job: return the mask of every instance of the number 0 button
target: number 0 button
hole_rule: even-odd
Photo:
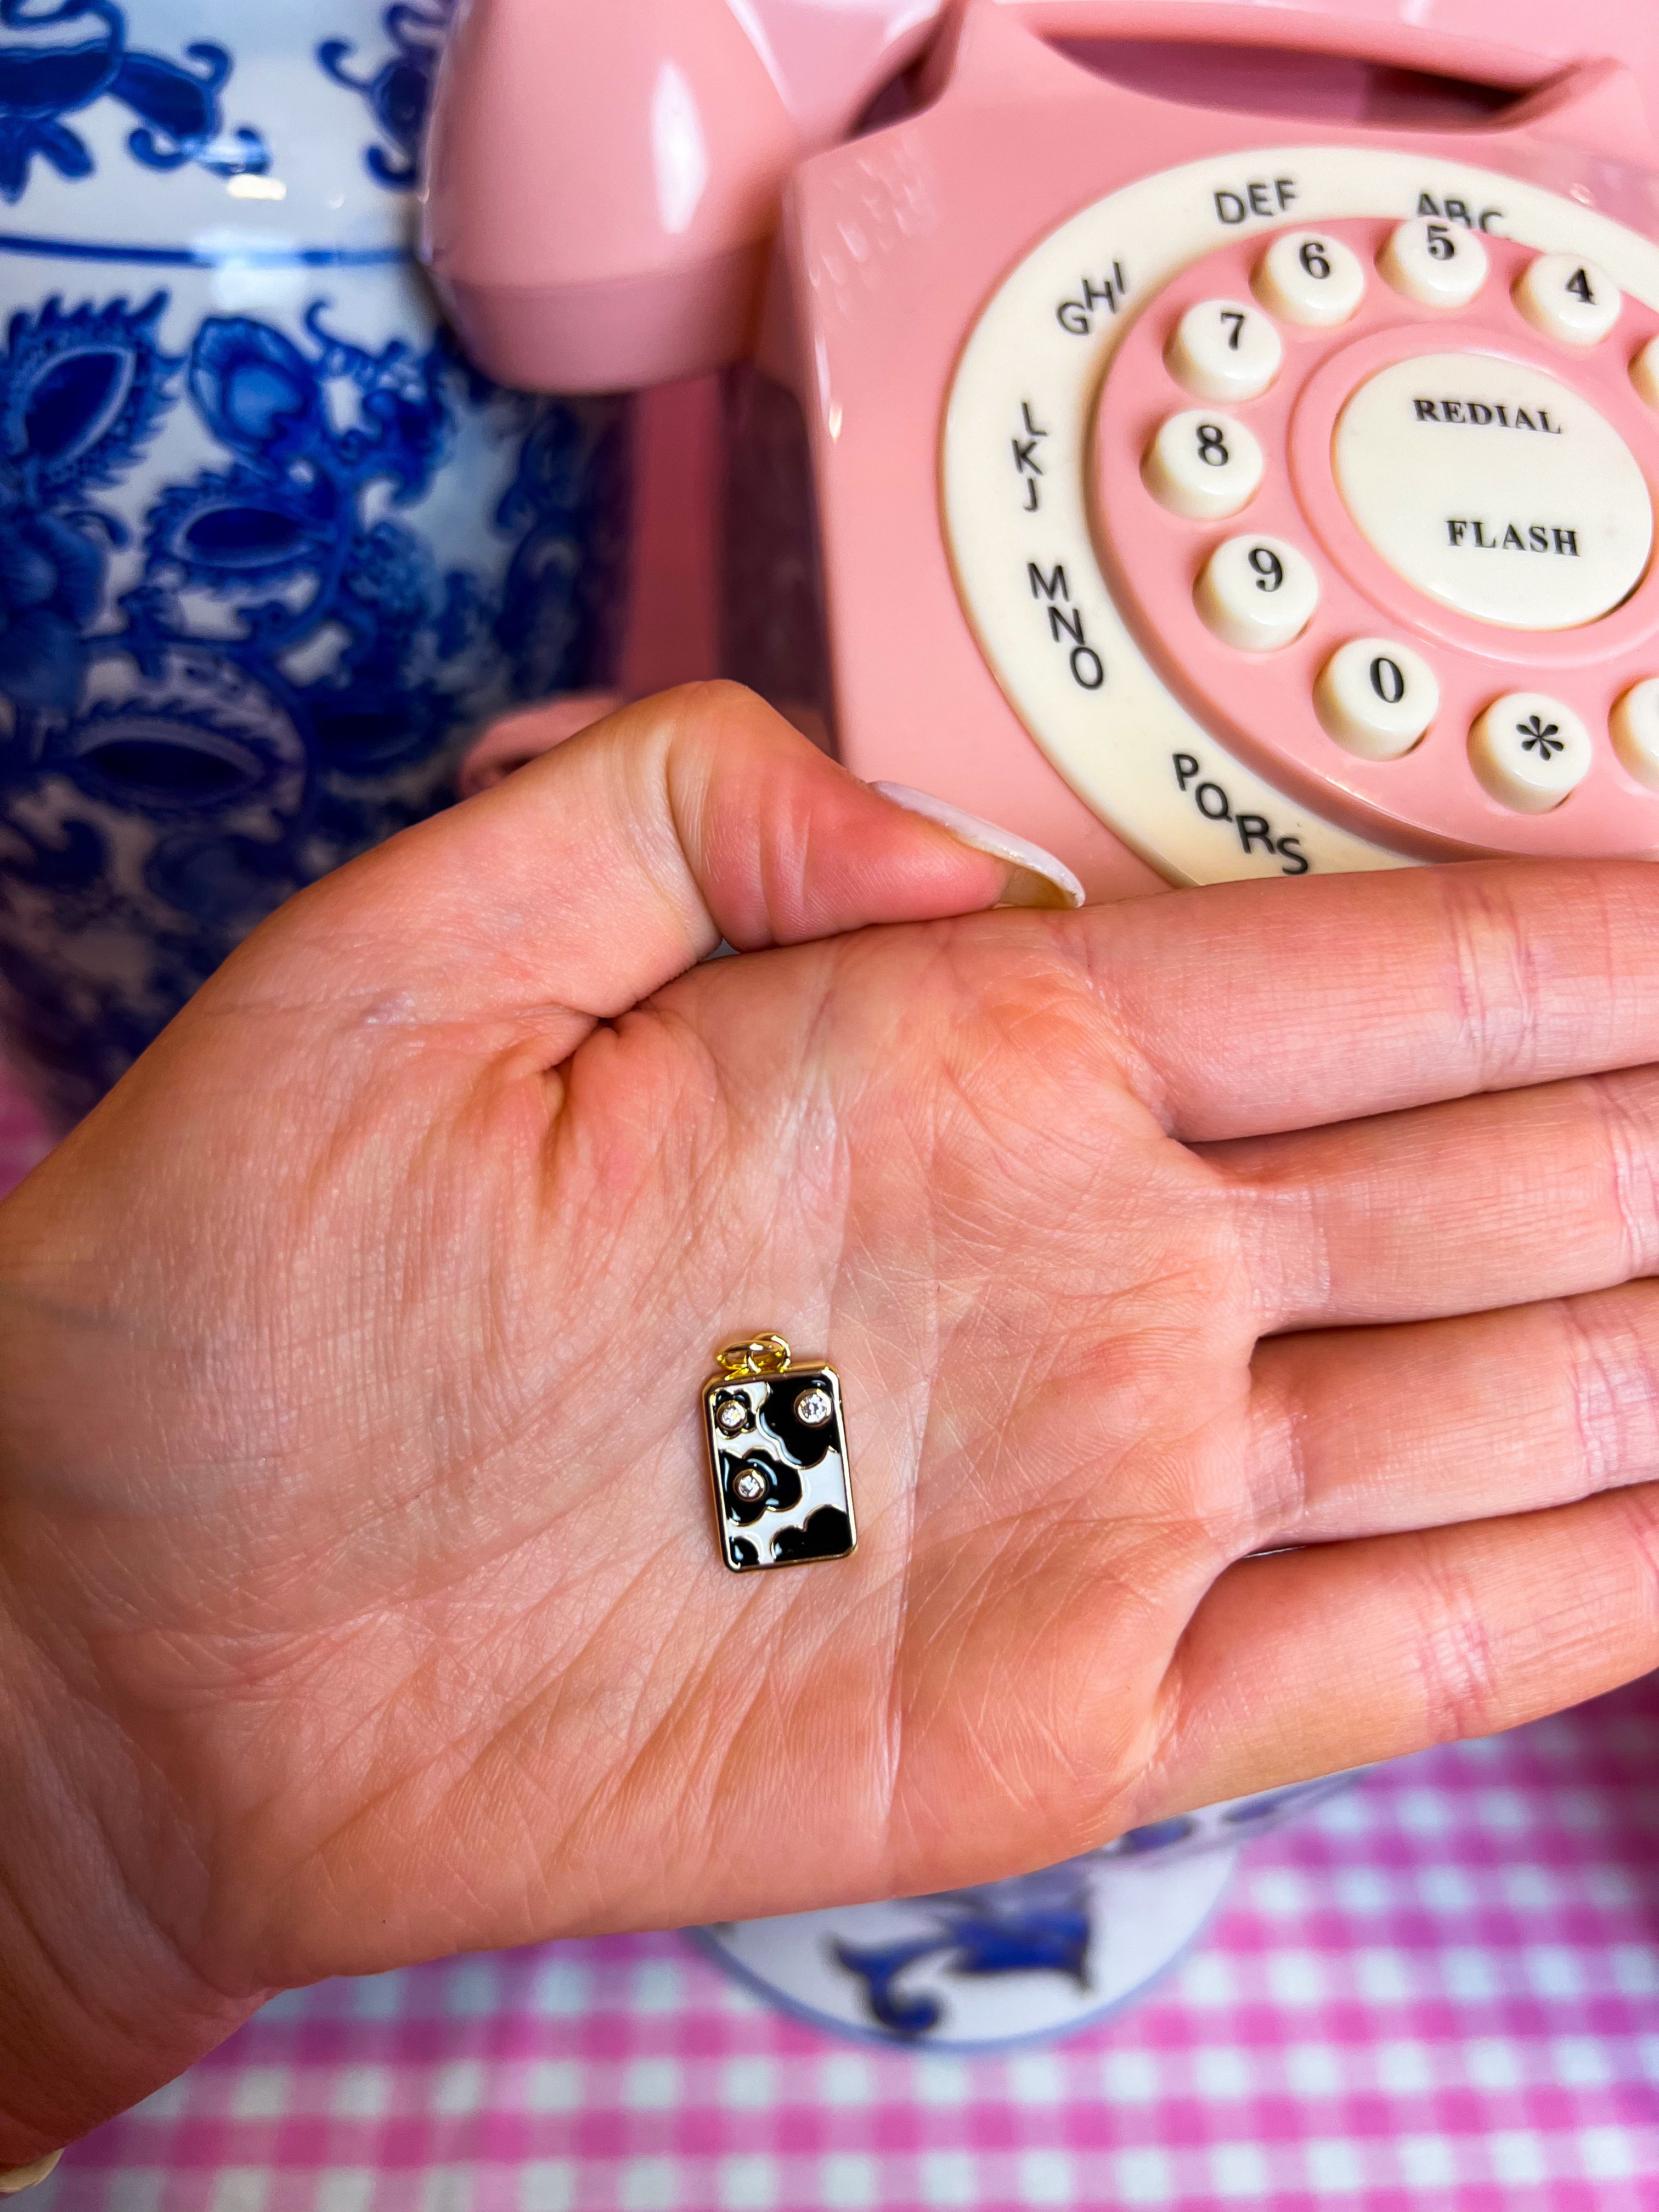
[[[1622,296],[1609,277],[1595,265],[1569,254],[1541,255],[1529,264],[1516,284],[1514,297],[1522,313],[1541,334],[1582,348],[1597,345],[1609,335],[1620,316]]]
[[[1469,306],[1487,282],[1491,262],[1484,246],[1474,233],[1448,222],[1422,217],[1403,223],[1393,233],[1378,258],[1379,270],[1393,289],[1408,300],[1427,307],[1455,309]]]
[[[1364,265],[1349,247],[1336,240],[1308,231],[1282,234],[1267,250],[1256,271],[1253,284],[1263,305],[1287,321],[1309,327],[1332,327],[1350,320],[1362,305],[1367,287]]]
[[[1192,519],[1218,519],[1238,514],[1254,496],[1262,480],[1265,465],[1261,447],[1249,429],[1234,418],[1200,410],[1177,415],[1165,421],[1147,452],[1143,466],[1143,480],[1159,503],[1175,514]]]
[[[1491,796],[1516,811],[1540,814],[1559,805],[1583,780],[1592,763],[1591,742],[1583,721],[1560,702],[1543,694],[1516,693],[1498,699],[1475,723],[1469,738],[1469,756],[1476,775]]]
[[[1310,560],[1291,544],[1273,538],[1243,536],[1226,541],[1214,551],[1199,579],[1194,597],[1199,612],[1209,629],[1225,643],[1244,652],[1266,653],[1287,646],[1301,635],[1318,607],[1320,592],[1317,574]]]
[[[1439,708],[1439,688],[1432,670],[1418,653],[1395,641],[1364,638],[1344,645],[1326,665],[1316,687],[1316,706],[1322,726],[1335,742],[1359,758],[1392,760],[1411,750],[1431,724]]]
[[[1242,301],[1212,300],[1197,303],[1185,313],[1166,349],[1166,364],[1176,380],[1195,396],[1204,399],[1243,401],[1258,397],[1273,383],[1283,361],[1283,341],[1267,317]]]

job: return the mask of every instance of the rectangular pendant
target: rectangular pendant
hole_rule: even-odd
[[[823,1361],[794,1363],[780,1339],[762,1339],[720,1353],[721,1370],[703,1387],[702,1403],[705,1435],[723,1557],[729,1569],[742,1571],[843,1559],[854,1552],[856,1538],[839,1376]]]

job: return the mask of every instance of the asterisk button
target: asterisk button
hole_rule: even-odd
[[[1588,730],[1582,720],[1560,701],[1540,693],[1510,694],[1494,702],[1475,722],[1469,738],[1469,757],[1475,774],[1486,792],[1503,806],[1521,812],[1542,813],[1560,805],[1589,773],[1594,756]]]

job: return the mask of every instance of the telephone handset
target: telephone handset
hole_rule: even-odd
[[[811,441],[839,753],[857,773],[924,786],[1050,845],[1103,896],[1173,880],[1389,866],[1482,852],[1659,854],[1659,197],[1642,93],[1659,82],[1659,14],[1642,0],[1572,12],[1541,0],[1355,0],[1340,9],[1235,0],[471,0],[445,62],[434,121],[427,216],[432,264],[482,365],[517,383],[563,390],[645,384],[714,367],[751,349],[799,396]],[[1406,128],[1315,102],[1296,118],[1229,106],[1204,53],[1267,46],[1466,81],[1515,96]],[[1195,66],[1174,98],[1114,56],[1190,43]],[[848,138],[870,99],[907,68],[921,96],[897,121]]]

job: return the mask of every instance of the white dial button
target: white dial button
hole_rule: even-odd
[[[1370,760],[1393,760],[1410,751],[1429,728],[1439,709],[1439,687],[1432,670],[1419,653],[1395,641],[1361,638],[1344,645],[1326,665],[1316,686],[1316,708],[1326,732],[1352,754]]]
[[[1608,422],[1567,385],[1522,364],[1475,352],[1433,354],[1396,363],[1369,380],[1346,404],[1332,447],[1336,482],[1355,523],[1383,559],[1409,582],[1446,605],[1481,622],[1521,629],[1557,631],[1588,624],[1620,605],[1644,575],[1655,539],[1653,502],[1640,465]]]
[[[1217,299],[1194,304],[1183,316],[1166,349],[1166,363],[1173,378],[1195,396],[1210,400],[1249,400],[1267,391],[1278,375],[1283,359],[1283,341],[1269,319],[1258,310],[1241,301]]]
[[[1632,366],[1632,377],[1639,395],[1649,406],[1659,411],[1659,338],[1654,338],[1638,353]]]
[[[1397,227],[1377,259],[1380,272],[1393,289],[1406,298],[1423,306],[1451,309],[1467,307],[1484,288],[1490,272],[1490,259],[1480,239],[1471,231],[1457,224],[1427,217],[1411,220]]]
[[[1350,320],[1363,303],[1366,289],[1365,269],[1357,255],[1341,241],[1314,231],[1285,233],[1275,240],[1264,256],[1253,280],[1261,303],[1284,319],[1303,326],[1331,327]]]
[[[1609,335],[1620,318],[1623,304],[1620,290],[1598,266],[1571,254],[1541,255],[1528,265],[1516,285],[1514,296],[1522,313],[1541,334],[1581,348],[1597,345]]]
[[[1540,693],[1515,693],[1497,700],[1475,723],[1469,738],[1468,753],[1477,777],[1489,793],[1504,805],[1520,812],[1541,813],[1558,806],[1583,781],[1592,765],[1591,741],[1584,724],[1562,702]]]
[[[1290,644],[1304,630],[1319,605],[1320,589],[1316,571],[1304,553],[1285,541],[1267,537],[1240,536],[1224,543],[1212,556],[1200,578],[1194,596],[1199,611],[1209,629],[1224,642],[1244,652],[1271,652]]]
[[[1637,684],[1622,696],[1613,709],[1610,722],[1613,742],[1620,762],[1633,778],[1650,788],[1659,789],[1659,679],[1649,678]]]
[[[1152,495],[1167,509],[1189,519],[1218,519],[1235,515],[1248,505],[1260,487],[1266,466],[1261,447],[1251,432],[1235,418],[1200,410],[1176,415],[1164,422],[1143,460],[1143,477]]]

